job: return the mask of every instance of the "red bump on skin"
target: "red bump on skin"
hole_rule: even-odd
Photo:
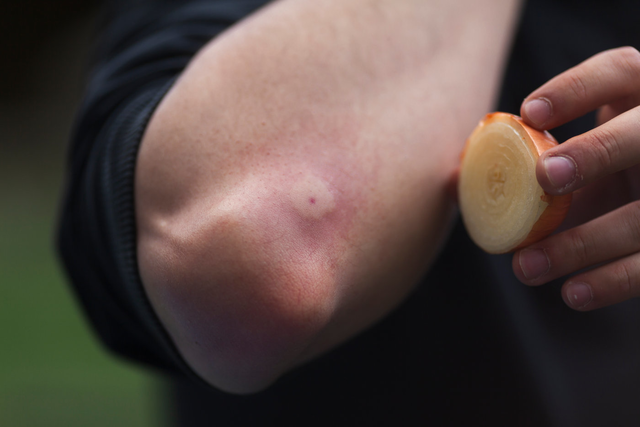
[[[333,212],[336,206],[335,199],[326,182],[313,174],[308,174],[297,180],[289,192],[290,202],[303,219],[318,220]]]

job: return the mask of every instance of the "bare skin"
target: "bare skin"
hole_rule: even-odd
[[[416,1],[401,0],[391,3],[372,0],[287,0],[274,3],[204,47],[157,109],[143,138],[136,171],[136,203],[139,266],[145,289],[163,324],[190,366],[209,383],[225,391],[244,393],[262,390],[284,373],[338,345],[379,320],[406,298],[430,265],[447,235],[455,209],[445,189],[465,139],[476,123],[491,107],[517,12],[515,0]]]
[[[537,165],[537,178],[544,190],[551,194],[564,194],[575,191],[575,199],[563,231],[516,253],[513,260],[513,270],[520,280],[529,285],[539,285],[586,268],[592,268],[570,278],[562,287],[562,296],[567,305],[579,311],[587,311],[621,302],[640,295],[640,181],[640,53],[634,48],[627,47],[603,52],[554,78],[528,96],[523,103],[522,114],[526,122],[539,129],[551,129],[598,108],[598,125],[592,130],[569,140],[541,156]]]

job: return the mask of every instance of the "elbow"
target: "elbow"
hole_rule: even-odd
[[[201,377],[214,386],[224,391],[243,394],[261,391],[269,386],[300,362],[309,347],[324,329],[332,316],[332,306],[330,298],[318,295],[316,288],[329,287],[322,279],[310,274],[306,277],[297,271],[289,277],[282,277],[275,280],[264,279],[251,282],[236,281],[235,285],[248,291],[244,296],[229,298],[223,303],[211,301],[207,303],[208,291],[197,291],[186,305],[196,306],[199,314],[194,315],[188,314],[180,326],[180,348],[187,362]]]
[[[308,239],[298,239],[294,227],[282,227],[281,215],[271,224],[265,224],[265,214],[260,212],[260,221],[254,221],[244,213],[235,212],[212,216],[206,226],[190,227],[163,227],[164,232],[140,233],[138,249],[141,275],[145,289],[158,316],[188,365],[209,384],[226,392],[245,394],[265,389],[305,357],[305,352],[330,321],[334,312],[337,283],[334,263],[322,247],[308,248]]]

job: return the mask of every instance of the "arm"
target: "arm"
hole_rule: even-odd
[[[513,1],[418,2],[406,0],[387,7],[376,1],[278,1],[209,44],[194,60],[155,112],[143,139],[136,172],[136,207],[140,272],[146,292],[165,327],[190,366],[210,384],[231,392],[251,392],[265,387],[288,370],[332,348],[380,319],[406,297],[437,254],[454,210],[444,191],[464,139],[493,101],[516,9]]]

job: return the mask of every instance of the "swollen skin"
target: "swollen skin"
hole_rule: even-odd
[[[478,246],[490,253],[506,253],[528,245],[547,236],[558,227],[566,215],[571,201],[571,195],[553,196],[546,194],[537,182],[535,171],[538,158],[543,152],[558,144],[548,132],[541,132],[527,126],[520,117],[500,112],[489,114],[481,121],[468,139],[461,161],[458,192],[462,218],[469,235]]]
[[[303,218],[314,219],[319,219],[332,212],[335,208],[335,201],[333,196],[325,183],[320,179],[312,175],[307,175],[298,181],[293,187],[289,195],[292,204],[296,210]]]

